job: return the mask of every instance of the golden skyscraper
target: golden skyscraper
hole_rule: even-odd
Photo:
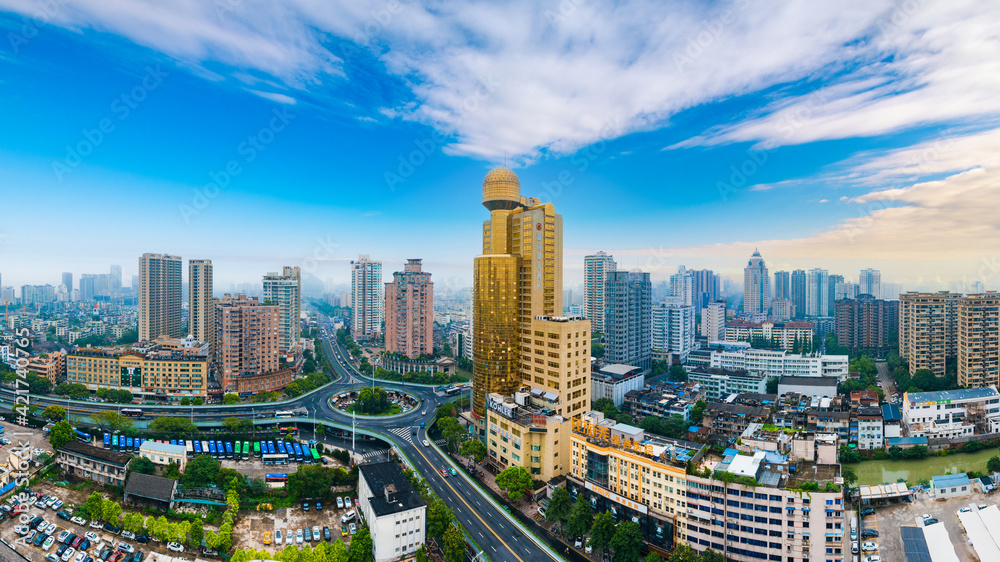
[[[473,411],[479,416],[485,416],[487,394],[493,393],[509,396],[523,384],[522,377],[530,381],[531,359],[523,361],[521,355],[521,340],[530,341],[536,316],[559,316],[562,312],[562,216],[555,213],[553,204],[521,196],[519,179],[512,170],[498,166],[488,173],[483,182],[483,204],[490,212],[490,219],[483,225],[483,254],[475,258],[473,297]]]

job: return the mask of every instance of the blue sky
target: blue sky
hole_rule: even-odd
[[[577,282],[583,255],[601,249],[662,279],[683,263],[737,277],[755,245],[773,269],[823,267],[852,279],[862,267],[881,268],[885,279],[927,289],[979,279],[997,288],[997,245],[1000,47],[997,7],[974,2],[943,5],[846,2],[824,8],[805,2],[761,9],[748,2],[561,3],[558,13],[534,2],[487,3],[381,2],[314,5],[306,0],[181,2],[167,8],[141,1],[89,0],[43,5],[27,0],[0,0],[0,86],[4,115],[0,145],[0,273],[4,284],[58,282],[59,271],[99,272],[115,262],[134,274],[137,255],[148,251],[215,260],[217,285],[252,280],[283,265],[299,265],[323,280],[347,281],[347,262],[361,252],[383,260],[389,273],[410,257],[422,257],[440,284],[469,285],[472,259],[480,250],[480,181],[488,168],[505,162],[520,174],[523,194],[553,201],[564,216],[566,279]]]

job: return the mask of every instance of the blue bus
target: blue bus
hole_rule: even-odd
[[[119,437],[117,434],[112,436],[112,448],[117,451],[120,447],[119,442]]]
[[[268,441],[266,442],[267,446],[267,454],[271,455],[276,454],[276,449],[273,441]]]
[[[263,454],[267,454],[267,446],[265,441],[260,441],[259,444],[259,449],[258,451],[255,447],[255,453],[259,457],[263,455]]]
[[[93,436],[87,433],[83,432],[79,430],[76,430],[76,437],[79,442],[85,443],[89,443],[93,441]]]
[[[267,473],[265,476],[265,482],[287,483],[288,479],[288,474],[284,474]]]
[[[110,449],[111,445],[111,437],[109,433],[105,432],[103,435],[104,444],[104,448],[106,449]]]
[[[217,457],[217,452],[216,448],[215,441],[210,441],[208,443],[209,445],[209,449],[210,453],[213,457]]]
[[[133,438],[131,437],[126,437],[125,440],[126,444],[125,448],[126,452],[129,452],[133,450],[134,443],[133,442]]]
[[[169,444],[177,446],[178,444],[177,440],[170,440]]]
[[[232,459],[233,457],[233,450],[232,443],[227,441],[225,444],[226,458],[228,459]]]
[[[300,462],[303,460],[302,449],[299,443],[294,443],[290,445],[295,449],[293,455],[295,461]]]
[[[146,441],[146,438],[136,438],[136,449],[141,448],[142,444]]]
[[[197,440],[193,442],[194,454],[197,455],[202,455],[201,442]]]
[[[276,443],[277,454],[287,455],[287,452],[283,441],[279,440]]]

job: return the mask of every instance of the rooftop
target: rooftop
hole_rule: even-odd
[[[403,474],[398,465],[390,461],[360,465],[359,470],[370,490],[377,494],[368,499],[372,509],[376,516],[383,516],[419,508],[426,505],[422,498],[417,494]],[[395,491],[389,494],[385,494],[381,492],[388,489]]]
[[[186,446],[174,445],[167,443],[161,443],[151,440],[145,440],[140,447],[140,451],[145,451],[156,452],[175,455],[186,455]]]
[[[840,383],[836,377],[812,377],[790,376],[782,376],[779,381],[779,385],[793,385],[808,386],[831,387],[835,387]]]
[[[931,477],[933,488],[942,487],[963,485],[967,485],[971,482],[968,477],[964,472],[959,474],[954,474],[935,476]]]
[[[946,401],[984,399],[982,398],[1000,397],[1000,394],[995,387],[988,387],[961,389],[904,394],[904,400],[910,404],[932,403]]]
[[[129,455],[100,448],[76,441],[69,441],[59,448],[59,452],[67,452],[89,457],[98,460],[119,465],[124,467],[133,458]]]
[[[602,367],[599,371],[599,373],[611,376],[613,378],[623,378],[641,373],[641,368],[623,364],[612,364]]]
[[[133,495],[148,499],[152,499],[164,502],[170,502],[173,498],[173,494],[177,481],[172,479],[133,472],[130,476],[126,484],[124,491],[126,495]]]

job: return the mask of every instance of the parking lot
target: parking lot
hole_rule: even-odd
[[[48,454],[52,455],[53,451],[46,435],[43,430],[29,428],[5,422],[1,422],[0,426],[5,430],[0,437],[5,438],[12,443],[5,445],[0,445],[0,455],[6,456],[6,452],[12,447],[22,442],[26,441],[32,449],[38,449]]]
[[[993,505],[997,503],[995,496],[988,498],[980,492],[973,492],[970,496],[959,498],[951,498],[940,501],[928,497],[927,493],[919,493],[913,503],[877,508],[875,515],[864,518],[862,528],[873,528],[879,530],[879,537],[867,539],[859,538],[860,542],[871,541],[878,542],[879,550],[860,553],[861,562],[867,555],[878,554],[884,562],[905,562],[905,558],[900,530],[901,526],[922,526],[922,516],[926,514],[938,520],[947,530],[956,554],[960,560],[975,560],[976,557],[958,520],[956,511],[971,504],[982,504]]]
[[[283,549],[290,539],[301,546],[308,544],[314,545],[323,540],[323,528],[328,527],[330,534],[330,542],[341,540],[348,546],[350,541],[349,523],[342,523],[342,516],[349,511],[357,511],[353,508],[338,508],[335,502],[323,502],[321,510],[316,511],[316,501],[309,501],[309,511],[304,510],[302,506],[250,513],[242,516],[234,531],[234,547],[242,549],[263,549],[272,550]],[[320,532],[320,539],[312,536],[312,532],[317,526]],[[305,540],[305,531],[308,527],[312,541]],[[270,533],[271,544],[265,544],[265,533]],[[281,543],[277,544],[276,531],[280,531]],[[303,540],[298,542],[298,534],[301,529]],[[342,528],[347,529],[349,534],[343,535]],[[358,519],[356,515],[353,521],[358,527]],[[351,498],[345,494],[340,494],[341,497]]]

